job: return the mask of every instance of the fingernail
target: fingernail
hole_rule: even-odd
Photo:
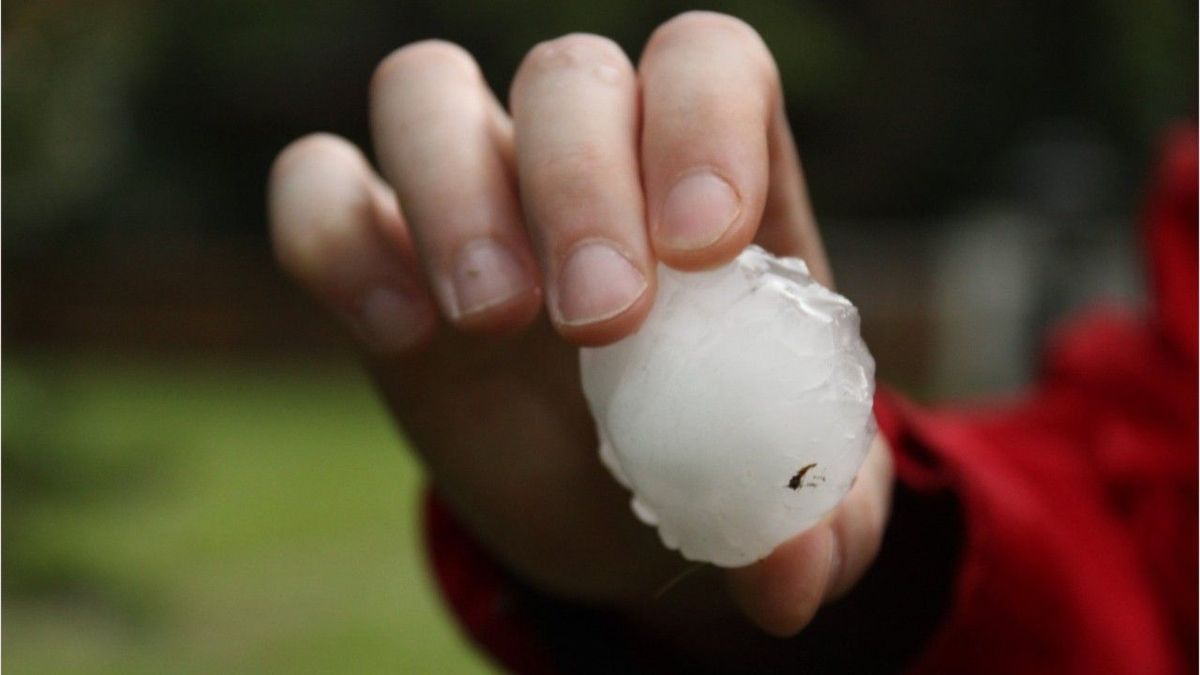
[[[657,233],[658,240],[672,248],[680,250],[693,250],[702,248],[715,242],[728,230],[740,212],[740,201],[737,193],[728,182],[707,169],[684,175],[671,189],[664,202]]]
[[[643,293],[647,287],[647,281],[640,271],[623,255],[608,243],[591,241],[576,248],[569,254],[559,275],[554,299],[559,321],[564,324],[575,325],[592,323],[616,316],[630,307]]]
[[[456,318],[492,307],[529,290],[532,283],[510,249],[493,239],[487,237],[471,241],[462,247],[458,254],[453,275],[453,288],[454,304],[451,312]]]
[[[389,288],[376,288],[363,295],[352,322],[360,338],[374,351],[381,354],[396,354],[414,346],[422,337],[428,318],[411,300],[399,291]]]

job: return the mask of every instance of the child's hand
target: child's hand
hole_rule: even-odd
[[[383,173],[377,176],[358,149],[333,135],[308,135],[281,152],[270,177],[270,214],[276,250],[283,267],[352,325],[369,351],[373,374],[444,498],[469,529],[505,564],[535,584],[564,596],[636,606],[685,566],[629,511],[628,496],[600,465],[591,420],[580,392],[576,345],[612,342],[636,330],[654,298],[656,260],[685,270],[726,263],[753,239],[778,253],[804,257],[819,280],[831,282],[782,105],[778,73],[767,48],[751,27],[727,16],[696,12],[674,18],[653,33],[636,68],[613,42],[593,35],[570,35],[533,47],[517,72],[506,109],[493,97],[469,53],[436,40],[409,45],[386,57],[372,78],[370,97],[374,149]],[[822,601],[851,587],[876,554],[887,515],[892,470],[888,453],[878,441],[853,490],[830,518],[757,564],[728,572],[733,597],[752,619],[775,635],[802,629]],[[708,593],[716,605],[724,594]]]

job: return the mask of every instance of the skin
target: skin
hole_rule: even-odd
[[[765,44],[748,24],[721,14],[690,11],[661,25],[649,39],[636,67],[615,43],[603,37],[575,33],[533,46],[516,72],[506,109],[489,90],[471,54],[454,44],[429,40],[404,46],[381,61],[369,86],[372,132],[379,173],[349,141],[325,133],[302,137],[280,152],[269,177],[269,212],[276,257],[286,271],[349,325],[361,342],[373,378],[422,459],[437,490],[466,527],[508,568],[549,593],[626,611],[668,639],[694,630],[697,621],[720,625],[732,634],[792,636],[809,622],[822,604],[850,590],[878,552],[888,513],[892,478],[891,454],[878,438],[848,497],[827,519],[751,566],[692,575],[663,594],[655,593],[688,565],[631,515],[627,496],[598,462],[594,430],[580,391],[576,346],[612,343],[636,330],[652,305],[657,261],[687,271],[724,264],[754,240],[776,253],[803,257],[821,282],[833,285],[785,114],[777,69]],[[690,177],[683,197],[671,203],[671,186]],[[592,262],[592,268],[568,268],[571,261]]]

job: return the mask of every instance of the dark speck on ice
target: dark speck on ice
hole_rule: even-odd
[[[812,469],[816,467],[816,463],[811,463],[801,468],[788,482],[787,487],[793,490],[798,490],[802,485],[802,481],[806,474]]]

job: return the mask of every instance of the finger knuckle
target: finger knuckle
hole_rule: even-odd
[[[431,39],[411,43],[393,51],[378,64],[372,76],[370,88],[374,93],[397,82],[401,82],[417,74],[432,74],[442,78],[456,78],[460,80],[473,81],[482,78],[479,66],[469,52],[456,44],[443,40]]]
[[[714,33],[720,33],[738,40],[749,42],[762,41],[757,31],[746,22],[733,16],[713,11],[693,10],[678,15],[660,25],[651,36],[650,42],[679,39],[692,39],[698,36],[710,36]]]
[[[573,33],[537,44],[527,54],[518,72],[518,79],[523,74],[561,70],[584,70],[602,76],[632,74],[632,68],[628,59],[621,47],[611,39],[599,35],[583,33]]]
[[[314,161],[346,163],[357,162],[359,155],[358,150],[348,141],[331,133],[323,132],[314,132],[297,139],[286,146],[277,156],[272,166],[271,174],[274,181],[301,166]]]
[[[697,43],[710,44],[715,40],[724,40],[744,51],[760,74],[773,81],[777,78],[776,65],[768,47],[758,31],[742,19],[726,14],[711,11],[693,10],[678,15],[662,24],[652,33],[645,50],[647,54],[662,48],[685,43]]]
[[[319,268],[319,260],[331,251],[336,250],[354,224],[369,218],[370,201],[358,178],[365,162],[357,148],[342,138],[326,133],[313,133],[292,142],[278,155],[272,167],[269,181],[270,189],[269,229],[272,247],[277,263],[286,271],[298,278],[309,276],[312,270]]]
[[[616,170],[616,164],[611,152],[598,144],[581,141],[567,148],[562,148],[530,165],[527,174],[529,183],[534,186],[547,188],[553,186],[560,192],[576,182],[581,190],[584,186],[593,185],[595,176],[602,176]],[[578,192],[577,189],[567,191]]]
[[[276,262],[280,268],[294,279],[308,285],[320,287],[330,285],[331,261],[337,261],[345,257],[343,252],[356,250],[369,203],[364,199],[355,199],[340,205],[339,210],[317,208],[308,217],[277,223],[273,229],[272,240],[272,249]]]

